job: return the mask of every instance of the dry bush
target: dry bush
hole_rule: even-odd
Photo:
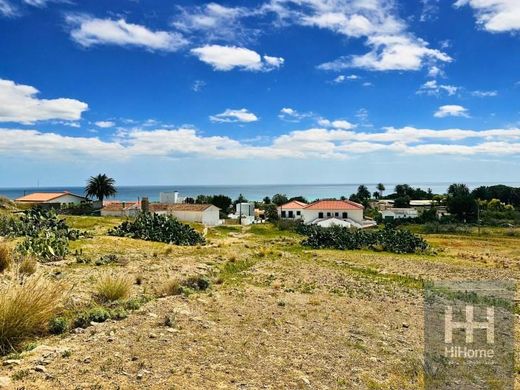
[[[0,273],[2,273],[10,268],[10,267],[12,263],[12,255],[11,251],[8,246],[4,244],[0,244]]]
[[[178,295],[182,294],[182,286],[180,280],[176,278],[172,278],[165,281],[160,288],[159,293],[160,296],[169,296]]]
[[[61,310],[64,296],[64,286],[40,277],[27,278],[21,285],[13,281],[0,292],[0,353],[3,354],[15,349],[20,343],[29,338],[46,332],[50,320]]]
[[[133,282],[129,277],[123,274],[104,274],[96,286],[96,297],[99,301],[104,302],[111,302],[124,299],[129,297],[131,290]]]
[[[18,273],[22,276],[28,276],[32,275],[36,272],[37,266],[37,262],[35,258],[34,257],[26,256],[20,262],[18,268]]]

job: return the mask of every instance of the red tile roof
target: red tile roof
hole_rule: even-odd
[[[321,200],[313,203],[305,207],[306,210],[363,210],[364,206],[360,204],[347,200]]]
[[[286,209],[299,209],[304,208],[308,205],[306,203],[295,200],[293,200],[281,206],[279,206],[279,208]]]
[[[203,211],[209,208],[214,205],[208,204],[190,204],[184,203],[182,204],[178,204],[166,205],[168,206],[168,210],[177,211]]]
[[[84,197],[67,192],[58,192],[56,193],[33,193],[16,199],[15,201],[20,202],[27,202],[42,203],[51,201],[66,195],[69,195],[85,199]]]

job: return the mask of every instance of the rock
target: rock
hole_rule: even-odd
[[[138,372],[137,375],[137,379],[140,380],[143,378],[144,374],[142,372]]]
[[[34,370],[37,372],[45,373],[47,371],[45,367],[42,365],[38,365],[34,367]]]
[[[154,313],[148,313],[148,316],[152,318],[158,318],[158,315]]]
[[[11,383],[11,379],[9,377],[5,376],[0,376],[0,389],[7,389],[9,388]]]
[[[90,362],[91,364],[92,359],[90,357],[86,357],[83,361],[83,363],[89,364]]]
[[[403,323],[402,326],[404,328],[409,328],[409,324],[405,323]]]
[[[3,363],[4,366],[9,366],[20,365],[22,361],[14,359],[8,359],[10,360],[5,360]]]
[[[157,338],[157,335],[153,333],[150,333],[149,336],[149,338],[153,339]]]

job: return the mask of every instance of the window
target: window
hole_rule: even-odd
[[[331,217],[331,213],[329,212],[327,212],[327,217]]]
[[[286,211],[281,211],[281,216],[282,218],[286,218]]]
[[[342,214],[342,218],[346,219],[347,217],[348,219],[348,215],[347,212],[343,212]]]
[[[288,214],[289,218],[294,218],[294,212],[293,211],[289,211]]]
[[[334,213],[335,217],[339,217],[339,212],[336,212]]]
[[[319,212],[318,217],[319,218],[323,218],[324,216],[323,212]]]
[[[296,215],[299,216],[301,215],[301,211],[296,211]]]

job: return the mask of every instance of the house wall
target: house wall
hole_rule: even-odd
[[[216,207],[211,207],[207,209],[202,213],[202,223],[208,226],[215,226],[220,224],[220,216],[219,209]]]
[[[44,203],[55,204],[81,204],[86,199],[70,195],[66,194],[68,195],[59,196],[61,197],[52,200]]]
[[[385,210],[381,212],[383,218],[385,218],[390,217],[395,219],[410,218],[414,218],[418,217],[418,211],[414,209],[410,209],[404,212],[396,212],[392,210]]]
[[[203,211],[170,210],[168,213],[176,218],[180,221],[189,222],[195,222],[202,223],[209,226],[213,226],[218,225],[220,220],[219,215],[219,209],[216,207],[210,207]]]
[[[286,212],[285,213],[285,217],[283,218],[290,218],[288,213],[292,211],[293,217],[291,217],[295,219],[299,219],[303,218],[303,209],[301,208],[296,209],[292,208],[278,208],[278,215],[281,219],[282,217],[282,211]],[[299,211],[300,213],[300,215],[296,215],[298,214]]]
[[[305,209],[302,211],[304,222],[309,223],[318,218],[320,218],[320,212],[324,214],[322,218],[335,217],[343,219],[343,213],[345,212],[347,213],[347,217],[357,222],[363,221],[363,210],[311,210]],[[338,214],[336,217],[336,212]]]

